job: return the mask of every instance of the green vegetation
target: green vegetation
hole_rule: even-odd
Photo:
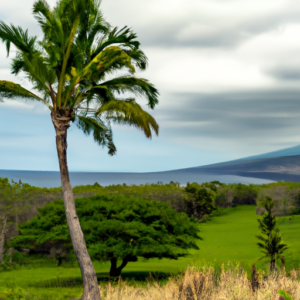
[[[235,205],[232,201],[241,190],[247,190],[246,186],[236,184],[228,185],[211,185],[207,183],[201,185],[189,184],[197,186],[196,190],[204,188],[212,194],[215,193],[213,198],[216,208],[207,218],[203,218],[198,226],[203,240],[196,243],[200,250],[188,250],[189,255],[175,260],[153,258],[147,259],[140,257],[137,262],[129,262],[122,272],[122,277],[131,280],[144,280],[151,273],[154,278],[165,280],[172,274],[185,270],[189,265],[204,266],[212,266],[219,271],[223,263],[229,267],[233,263],[241,264],[250,275],[251,266],[262,256],[257,246],[256,236],[260,234],[257,224],[257,216],[256,211],[262,209],[265,213],[265,208],[253,205]],[[64,254],[64,249],[58,247],[55,252],[49,252],[45,255],[14,253],[8,250],[4,255],[4,264],[0,265],[0,287],[0,297],[4,297],[1,292],[8,291],[13,288],[20,287],[29,294],[38,296],[42,299],[67,299],[71,297],[78,298],[82,292],[80,271],[72,253]],[[139,186],[115,185],[103,187],[97,183],[93,185],[74,187],[74,195],[85,196],[98,195],[105,198],[116,197],[121,199],[125,196],[156,200],[159,205],[171,206],[179,212],[186,212],[186,201],[187,191],[185,187],[180,187],[178,183],[171,182],[170,184],[148,184]],[[288,249],[285,253],[285,265],[288,272],[293,268],[297,269],[300,265],[300,242],[297,238],[297,233],[300,229],[300,215],[291,215],[287,210],[287,215],[276,219],[281,233],[283,243],[287,245]],[[260,201],[265,193],[278,195],[272,213],[276,212],[283,207],[280,199],[284,198],[294,200],[297,206],[298,189],[288,189],[286,185],[269,187],[269,185],[262,186],[252,186],[249,188],[257,192],[257,201]],[[61,197],[61,189],[43,189],[27,186],[34,195],[23,199],[18,205],[23,206],[28,198],[29,210],[34,211],[35,206],[42,206],[49,202]],[[93,260],[98,279],[104,284],[108,279],[111,266],[110,262],[100,262]],[[38,212],[18,211],[20,220],[30,221]],[[256,268],[260,271],[269,269],[269,261],[265,259],[258,262]],[[230,196],[231,202],[225,203],[229,208],[222,208],[222,202],[218,203],[218,199],[223,196]],[[12,209],[10,220],[15,221],[15,216]],[[59,259],[60,259],[60,267],[56,267]],[[20,191],[27,185],[24,184]],[[12,223],[11,228],[16,227]],[[216,191],[213,186],[217,187]]]
[[[187,249],[198,249],[195,240],[199,239],[197,222],[193,219],[189,219],[185,213],[177,213],[166,204],[160,202],[131,197],[102,195],[89,198],[75,199],[77,212],[91,257],[100,261],[111,261],[110,276],[119,276],[123,268],[130,262],[137,262],[139,257],[148,259],[153,257],[162,258],[177,259],[188,254]],[[72,246],[64,212],[64,203],[59,199],[39,209],[39,214],[30,221],[19,226],[20,235],[16,236],[8,243],[8,247],[36,249],[41,248],[45,251],[49,250],[59,261],[60,266]],[[117,267],[118,260],[121,260],[121,265]]]
[[[27,184],[23,184],[20,179],[19,183],[13,181],[9,182],[8,178],[0,178],[0,235],[0,263],[4,262],[3,261],[3,254],[5,238],[9,225],[14,225],[14,229],[18,231],[19,219],[19,215],[23,212],[29,209],[29,202],[34,196],[33,188]]]
[[[215,202],[214,200],[216,196],[217,192],[217,185],[214,183],[205,183],[201,185],[195,182],[191,184],[188,182],[185,191],[184,199],[186,204],[186,210],[188,215],[197,219],[200,221],[208,217],[216,208],[214,204]]]
[[[196,242],[201,250],[190,250],[190,255],[184,258],[180,258],[176,261],[171,261],[168,259],[157,260],[159,259],[141,260],[133,263],[129,263],[126,267],[126,272],[135,271],[151,271],[174,272],[185,269],[189,265],[194,264],[214,264],[219,266],[223,263],[236,261],[240,262],[244,265],[245,269],[250,270],[253,263],[262,256],[257,246],[257,241],[256,236],[260,233],[257,222],[257,216],[255,212],[255,206],[246,205],[224,209],[222,215],[214,217],[211,221],[199,224],[202,241]],[[299,253],[300,245],[300,241],[297,237],[297,234],[300,230],[300,216],[293,216],[289,217],[277,217],[278,225],[283,237],[283,241],[289,248],[286,253],[286,269],[289,270],[293,267],[297,268],[300,264],[300,257]],[[108,272],[110,265],[109,263],[100,263],[97,272]],[[260,261],[257,266],[264,269],[268,268],[268,261]],[[57,265],[57,263],[53,263],[53,267]]]
[[[7,300],[14,299],[21,299],[23,298],[17,298],[16,291],[21,288],[23,293],[26,292],[29,297],[24,299],[49,300],[67,300],[71,298],[79,298],[82,293],[82,284],[77,283],[73,287],[70,279],[78,278],[82,281],[79,267],[73,268],[56,268],[46,267],[32,268],[29,264],[29,266],[6,272],[1,272],[0,281],[0,298]],[[66,286],[53,285],[53,280],[64,282],[59,278],[69,279],[70,284]],[[8,298],[7,295],[12,292],[16,298]],[[46,282],[52,282],[52,284],[47,286]]]
[[[246,205],[244,206],[238,206],[234,208],[229,208],[225,210],[226,214],[213,218],[211,222],[200,224],[201,234],[203,241],[198,243],[201,251],[194,253],[200,261],[202,260],[218,265],[231,261],[236,261],[241,262],[245,269],[250,272],[252,264],[258,260],[261,256],[260,250],[257,246],[257,241],[256,236],[260,233],[257,224],[257,216],[255,212],[255,206]],[[291,217],[278,217],[278,226],[282,234],[283,242],[289,246],[285,256],[286,260],[286,270],[290,271],[293,267],[298,268],[300,264],[300,257],[299,253],[300,245],[300,241],[297,237],[297,234],[300,230],[300,216],[293,216]],[[257,268],[267,270],[269,267],[269,260],[263,260],[257,263]]]
[[[279,291],[278,289],[278,294],[282,297],[283,297],[284,300],[293,300],[291,296],[286,292],[285,291],[280,289]],[[282,299],[283,298],[279,299],[282,300]]]
[[[279,258],[283,265],[285,262],[283,253],[288,249],[286,245],[282,243],[282,238],[280,234],[280,231],[277,225],[277,221],[275,216],[273,215],[272,210],[274,206],[274,201],[270,197],[266,197],[261,205],[268,211],[264,214],[262,219],[258,219],[259,224],[259,228],[261,231],[261,235],[255,236],[260,240],[257,244],[261,251],[264,255],[261,259],[267,258],[270,262],[270,271],[276,271],[276,262]]]
[[[296,184],[283,182],[261,185],[227,184],[219,184],[214,182],[212,183],[204,183],[200,184],[194,183],[190,184],[191,186],[196,185],[215,193],[213,199],[213,204],[217,207],[231,207],[235,205],[256,204],[263,200],[266,196],[270,196],[274,201],[275,205],[273,212],[278,216],[294,214],[300,214],[300,187]],[[174,209],[178,212],[187,212],[187,207],[185,199],[186,187],[180,186],[179,183],[173,182],[166,184],[159,183],[155,184],[133,185],[122,184],[106,186],[102,186],[96,182],[94,185],[76,186],[72,190],[76,198],[87,197],[98,194],[131,196],[146,199],[161,201],[165,203],[169,203],[170,207]],[[23,187],[27,186],[33,195],[27,202],[30,206],[30,210],[34,210],[37,215],[36,207],[40,207],[51,201],[62,198],[62,191],[61,187],[53,188],[38,188],[24,183]],[[257,214],[263,214],[265,211],[263,207],[257,206]],[[212,186],[218,187],[213,191]],[[2,180],[8,181],[7,178]]]
[[[254,205],[256,204],[257,194],[257,189],[254,185],[250,184],[251,185],[246,185],[239,183],[235,185],[234,186],[234,193],[233,202],[232,200],[233,205],[242,205],[240,204]]]
[[[155,276],[157,272],[168,274],[184,270],[190,265],[205,266],[213,266],[218,270],[223,263],[234,262],[239,262],[250,275],[251,265],[261,257],[261,253],[256,245],[257,241],[255,236],[259,234],[259,229],[257,225],[257,216],[255,210],[255,206],[246,205],[225,209],[222,215],[214,217],[208,222],[199,224],[199,227],[203,241],[196,242],[201,250],[190,250],[190,255],[174,261],[167,259],[160,260],[155,258],[147,260],[139,259],[139,262],[129,262],[122,274],[126,278],[135,276],[146,275],[150,272]],[[33,295],[43,295],[47,300],[46,295],[51,299],[59,299],[60,291],[63,299],[68,299],[66,296],[72,297],[79,296],[82,288],[78,286],[73,287],[62,287],[58,289],[54,286],[64,286],[64,282],[71,282],[74,286],[80,276],[80,271],[78,267],[70,265],[63,261],[62,267],[57,267],[57,263],[49,258],[44,260],[33,255],[31,262],[26,265],[19,266],[16,270],[1,272],[0,281],[0,293],[15,286],[21,287],[29,293]],[[286,269],[288,272],[293,268],[298,268],[300,264],[300,257],[299,253],[300,245],[300,241],[297,237],[297,234],[300,230],[300,216],[292,216],[290,217],[279,217],[277,220],[284,242],[289,248],[286,253]],[[109,262],[101,263],[93,261],[99,279],[101,276],[108,277],[110,266]],[[257,265],[258,270],[268,270],[269,265],[267,260],[262,260]],[[27,261],[23,258],[20,262]]]

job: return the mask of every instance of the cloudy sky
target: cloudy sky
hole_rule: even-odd
[[[160,124],[160,135],[148,141],[141,133],[132,128],[114,127],[114,137],[119,153],[114,157],[109,157],[106,150],[97,146],[90,137],[86,137],[75,126],[71,127],[68,138],[69,167],[71,171],[128,171],[137,172],[159,171],[204,165],[268,152],[300,144],[300,6],[297,0],[103,0],[102,9],[108,22],[117,26],[129,26],[136,32],[149,59],[149,70],[138,75],[149,79],[160,90],[160,103],[152,113]],[[15,101],[0,103],[0,169],[39,170],[58,170],[54,130],[48,112],[42,105]],[[0,3],[0,19],[29,29],[30,34],[39,36],[40,32],[31,12],[33,0],[8,0]],[[5,46],[0,43],[0,80],[12,80],[28,86],[23,76],[16,78],[10,74],[10,60],[6,56]],[[48,0],[53,5],[56,0]]]

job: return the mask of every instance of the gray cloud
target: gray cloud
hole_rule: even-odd
[[[288,1],[282,10],[264,11],[248,15],[246,9],[240,11],[241,16],[245,15],[244,19],[239,16],[235,20],[225,10],[218,18],[206,14],[206,12],[196,8],[192,15],[186,15],[184,10],[181,17],[170,17],[166,18],[164,14],[156,16],[154,21],[145,15],[144,21],[136,25],[133,17],[128,15],[121,17],[121,20],[117,20],[114,16],[109,14],[110,10],[110,4],[104,4],[108,9],[108,13],[107,20],[118,25],[122,21],[122,25],[126,24],[132,27],[136,31],[143,46],[150,47],[192,47],[215,48],[230,48],[235,47],[259,34],[276,30],[284,30],[285,26],[294,23],[299,23],[299,16],[300,10],[296,1]],[[221,3],[220,7],[227,4]]]
[[[169,5],[166,1],[165,5],[163,0],[150,2],[136,5],[135,0],[129,0],[128,5],[120,2],[120,0],[106,0],[101,4],[106,18],[113,25],[122,26],[127,25],[131,27],[138,33],[139,39],[144,47],[192,47],[215,48],[230,48],[235,47],[257,35],[271,30],[275,30],[291,23],[299,23],[299,17],[300,9],[297,1],[291,0],[287,0],[285,5],[281,9],[269,11],[264,8],[261,12],[257,9],[256,13],[248,14],[246,7],[248,1],[245,1],[245,9],[241,5],[240,16],[236,15],[236,19],[231,16],[230,12],[225,9],[228,4],[239,3],[239,1],[213,1],[217,8],[221,7],[221,12],[217,18],[211,11],[207,12],[191,2],[191,9],[184,8],[181,15],[172,17],[172,10],[170,10],[170,15],[163,13],[153,14],[154,8],[159,2],[164,12]],[[12,0],[11,3],[1,4],[0,18],[9,23],[13,23],[29,29],[29,33],[33,35],[39,35],[41,32],[31,12],[33,0],[29,4],[19,0]],[[142,8],[147,8],[150,12],[149,14],[144,11],[143,18],[136,12]],[[134,6],[136,6],[136,10],[131,10],[126,8],[131,6],[130,3]],[[49,3],[53,5],[56,1],[50,0]],[[117,12],[115,6],[121,7]],[[15,8],[16,4],[19,8],[16,12]]]
[[[280,65],[274,68],[272,68],[266,71],[266,75],[267,74],[279,80],[288,81],[299,81],[300,79],[300,65],[295,62],[293,63],[295,64],[288,66],[280,66]]]
[[[169,135],[177,136],[178,139],[188,137],[207,137],[215,139],[246,139],[253,138],[262,139],[270,135],[277,135],[278,140],[285,136],[296,134],[300,129],[299,90],[293,91],[264,91],[236,93],[204,94],[184,94],[172,96],[177,103],[183,103],[175,108],[169,107],[167,111],[162,110],[158,112],[157,118],[161,120],[161,127]]]

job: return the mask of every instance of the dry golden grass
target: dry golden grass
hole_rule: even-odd
[[[240,268],[233,268],[225,272],[224,268],[217,274],[213,268],[203,268],[199,270],[193,268],[187,270],[185,274],[180,278],[171,278],[165,286],[157,283],[148,283],[147,286],[132,286],[123,281],[116,285],[109,284],[104,286],[100,286],[100,290],[102,297],[106,300],[199,300],[279,300],[278,290],[282,289],[291,295],[293,300],[300,300],[300,283],[296,280],[299,275],[298,271],[293,270],[288,278],[284,271],[277,274],[270,274],[267,276],[262,272],[258,273],[259,288],[255,291],[252,290],[251,282],[248,278],[246,273]]]

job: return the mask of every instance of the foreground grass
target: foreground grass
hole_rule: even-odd
[[[189,265],[193,265],[199,268],[204,268],[215,267],[216,270],[224,263],[231,265],[232,261],[241,263],[244,269],[249,275],[252,264],[262,255],[256,245],[257,241],[255,237],[259,232],[257,219],[258,217],[255,212],[255,206],[239,206],[239,207],[227,209],[226,214],[221,216],[216,217],[211,221],[207,223],[203,223],[199,225],[200,235],[204,240],[198,242],[200,249],[191,251],[189,256],[180,259],[176,261],[166,259],[160,260],[156,259],[146,260],[141,259],[137,262],[133,263],[129,263],[123,272],[124,277],[139,277],[142,273],[144,278],[150,271],[153,275],[153,277],[159,279],[156,273],[176,273],[179,271],[185,271]],[[33,299],[55,299],[59,300],[79,297],[82,291],[80,275],[80,271],[78,267],[69,268],[61,267],[53,267],[33,268],[23,267],[17,270],[8,271],[0,273],[0,299],[4,292],[19,287],[23,288],[29,294],[37,297]],[[294,216],[292,217],[282,217],[278,218],[280,229],[283,235],[283,241],[287,244],[289,248],[285,255],[286,261],[286,269],[289,274],[293,268],[298,269],[300,264],[300,239],[297,237],[300,230],[300,216]],[[94,262],[95,269],[99,277],[106,276],[110,266],[109,263],[104,263]],[[268,266],[266,262],[260,261],[257,266],[259,270],[267,270]]]
[[[20,299],[18,298],[6,298],[10,292],[14,294],[17,293],[18,288],[22,288],[31,297],[27,299],[48,300],[62,300],[79,297],[82,292],[82,288],[80,284],[72,287],[64,287],[56,288],[52,287],[48,288],[40,287],[36,287],[41,284],[54,279],[61,278],[81,278],[80,272],[80,268],[36,268],[32,269],[28,268],[22,268],[17,270],[2,272],[0,274],[0,299]],[[23,300],[27,298],[19,298]]]
[[[223,266],[219,269],[215,269],[211,267],[193,268],[188,268],[186,272],[182,275],[172,276],[164,285],[154,280],[144,283],[130,283],[120,281],[114,284],[106,283],[102,283],[98,286],[103,300],[171,300],[175,299],[180,300],[263,300],[272,300],[279,299],[278,290],[280,289],[291,295],[293,300],[300,300],[300,292],[299,271],[291,270],[291,276],[287,277],[284,270],[276,274],[267,274],[263,271],[259,271],[256,276],[256,288],[253,288],[252,283],[247,274],[239,264]],[[36,299],[45,299],[49,300],[60,299],[69,299],[74,297],[79,298],[83,288],[60,288],[55,291],[51,289],[41,289],[39,295],[28,287],[20,298],[17,289],[0,291],[0,299],[6,300],[17,299],[31,300]]]
[[[182,300],[260,300],[272,300],[279,299],[278,290],[281,289],[291,295],[293,300],[300,300],[300,283],[296,280],[299,275],[294,269],[291,277],[287,277],[284,272],[276,275],[272,274],[266,276],[262,273],[258,274],[258,288],[253,290],[251,283],[243,269],[236,267],[229,270],[221,269],[221,272],[217,272],[213,268],[189,269],[185,272],[184,276],[180,278],[171,278],[166,285],[161,285],[157,283],[150,283],[146,286],[132,286],[125,283],[120,283],[117,285],[109,285],[100,286],[100,291],[105,300],[112,300],[116,299],[121,300],[171,300],[175,299]]]

